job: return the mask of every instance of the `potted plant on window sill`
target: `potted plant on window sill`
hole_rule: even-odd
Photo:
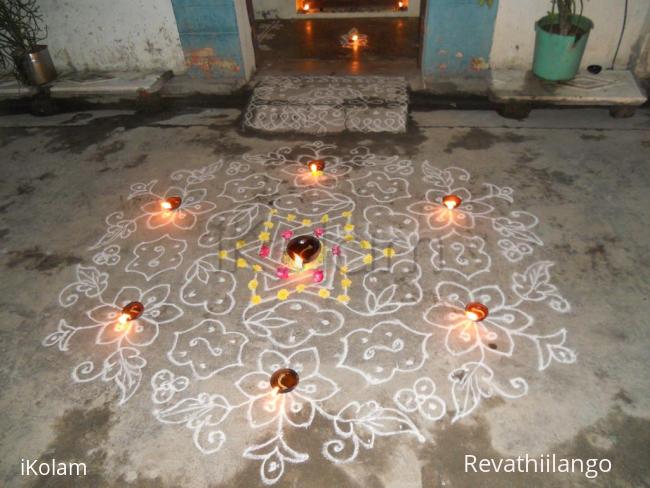
[[[25,85],[43,85],[56,79],[57,73],[46,45],[39,43],[47,37],[47,29],[41,27],[42,19],[36,0],[1,0],[0,5],[0,72],[12,71],[18,80]]]
[[[583,15],[583,0],[552,0],[552,11],[535,23],[536,37],[533,66],[533,73],[540,78],[552,81],[565,81],[574,78],[579,69],[590,32],[594,26],[592,21]]]

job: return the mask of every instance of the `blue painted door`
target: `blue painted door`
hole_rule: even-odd
[[[481,76],[489,69],[489,59],[498,4],[496,0],[492,7],[478,5],[478,0],[427,0],[427,6],[423,44],[422,68],[424,75],[436,77]]]
[[[196,78],[213,79],[220,81],[238,81],[245,78],[239,33],[235,8],[234,0],[172,0],[172,4],[189,75]]]

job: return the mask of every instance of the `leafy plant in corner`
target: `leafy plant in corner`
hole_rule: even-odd
[[[569,35],[576,34],[580,35],[579,22],[575,20],[582,17],[584,6],[583,0],[551,0],[552,4],[552,9],[549,13],[549,17],[551,21],[550,25],[555,33],[562,35]]]
[[[590,33],[594,26],[593,22],[583,15],[584,0],[551,0],[552,10],[535,23],[536,40],[533,61],[533,72],[537,77],[549,81],[566,81],[574,78],[578,72]]]
[[[24,56],[36,49],[39,43],[47,37],[47,27],[41,27],[42,15],[35,0],[0,0],[0,72],[7,72],[12,71],[18,80],[25,84],[29,83],[28,78],[22,67],[22,60]]]

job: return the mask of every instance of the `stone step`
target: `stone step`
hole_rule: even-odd
[[[407,83],[404,77],[374,76],[269,76],[261,79],[257,84],[244,115],[244,127],[268,133],[293,132],[321,134],[347,132],[383,132],[398,133],[405,132],[408,112],[408,100]]]

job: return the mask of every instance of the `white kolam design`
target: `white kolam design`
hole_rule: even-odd
[[[105,232],[92,242],[85,262],[76,266],[74,275],[58,296],[61,314],[42,344],[69,354],[73,382],[105,382],[124,409],[140,403],[128,401],[135,395],[150,395],[153,421],[185,427],[200,454],[214,457],[234,436],[255,439],[240,452],[245,459],[259,464],[260,481],[271,486],[299,464],[320,460],[335,463],[361,462],[366,452],[389,437],[428,442],[425,433],[434,422],[455,422],[479,411],[483,399],[497,396],[514,401],[529,392],[528,379],[557,363],[570,364],[577,360],[559,316],[571,310],[552,276],[554,263],[544,258],[537,217],[516,207],[513,188],[473,179],[464,168],[375,153],[365,145],[346,151],[318,141],[172,173],[169,179],[132,184],[125,192],[128,204],[107,216]],[[317,234],[324,249],[313,267],[294,270],[283,253],[290,236]],[[299,373],[299,384],[288,394],[275,393],[268,379],[278,368],[291,368]],[[117,324],[123,307],[134,300],[144,304],[143,314],[123,327]],[[468,321],[463,308],[473,300],[487,305],[490,314],[481,322]],[[450,211],[440,203],[448,193],[461,197],[462,205]],[[318,449],[310,451],[295,441],[296,436],[315,436]],[[325,171],[314,176],[306,165],[315,158],[325,161]],[[161,208],[161,200],[179,196],[183,202],[174,210]]]
[[[258,80],[243,116],[243,128],[269,133],[298,132],[308,134],[339,133],[345,131],[364,133],[402,133],[406,131],[408,116],[408,84],[405,78],[396,76],[264,76]],[[361,35],[355,46],[364,42],[365,36]]]

